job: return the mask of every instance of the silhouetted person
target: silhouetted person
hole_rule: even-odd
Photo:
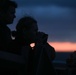
[[[12,39],[11,38],[11,31],[8,27],[7,24],[12,24],[15,17],[16,17],[15,14],[15,10],[17,6],[17,5],[14,1],[6,0],[0,0],[0,51],[8,51],[9,43],[10,43]]]
[[[14,1],[6,0],[0,0],[0,51],[8,51],[8,48],[10,43],[12,39],[11,38],[11,32],[9,28],[8,29],[7,24],[12,24],[15,17],[15,10],[17,6],[17,5]],[[1,67],[1,63],[0,64],[0,75],[4,75],[5,74],[9,75],[13,75],[13,73],[14,69],[12,67],[12,70],[7,67],[6,69],[6,66]],[[2,62],[4,63],[2,64],[6,63],[7,62],[8,64],[7,60],[1,59],[1,56],[0,58],[0,62]],[[6,65],[7,64],[5,64],[5,65]],[[11,73],[11,71],[12,71],[12,72]],[[15,75],[15,74],[14,73],[14,75]]]
[[[19,20],[17,25],[16,28],[17,31],[12,33],[15,33],[13,34],[15,38],[15,40],[13,40],[13,42],[12,47],[13,45],[12,51],[17,54],[18,54],[22,55],[21,54],[22,47],[25,47],[25,51],[28,52],[24,54],[28,56],[28,63],[27,63],[28,65],[26,71],[27,69],[27,75],[32,75],[30,74],[35,75],[36,75],[37,72],[37,75],[44,75],[42,74],[48,75],[52,74],[53,75],[55,74],[54,67],[53,69],[52,61],[54,60],[55,56],[55,52],[54,48],[47,43],[48,35],[48,34],[43,33],[45,32],[39,32],[38,30],[37,21],[33,18],[29,16],[25,16],[27,17],[24,17]],[[31,43],[35,43],[35,47],[34,45],[33,50],[30,45]],[[42,61],[40,61],[40,59],[41,57]],[[39,65],[39,70],[38,71],[38,67],[38,66]],[[40,62],[40,65],[39,63]],[[41,71],[40,70],[39,72],[40,69]]]

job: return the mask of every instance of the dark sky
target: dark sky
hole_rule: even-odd
[[[58,41],[65,42],[76,42],[76,0],[13,0],[17,2],[18,6],[16,13],[17,16],[15,20],[14,21],[13,25],[10,25],[10,27],[13,31],[15,28],[15,26],[20,18],[26,15],[29,15],[35,18],[38,22],[38,24],[39,30],[44,32],[48,34],[49,34],[49,39],[47,40],[52,41],[56,41],[60,42]]]

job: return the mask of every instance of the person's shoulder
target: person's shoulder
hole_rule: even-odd
[[[49,48],[53,49],[55,48],[48,43],[46,43]]]
[[[56,53],[54,47],[52,46],[48,43],[46,43],[46,49],[49,56],[51,60],[54,60],[56,55]]]
[[[54,47],[52,46],[48,43],[47,44],[46,48],[53,53],[55,53],[56,52]]]

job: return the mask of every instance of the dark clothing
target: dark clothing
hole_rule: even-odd
[[[43,74],[48,75],[55,75],[55,70],[53,66],[52,61],[54,60],[55,56],[55,49],[46,42],[45,44],[41,45],[37,46],[39,45],[35,45],[35,46],[32,51],[32,48],[29,46],[28,46],[24,40],[17,36],[16,37],[14,41],[13,39],[12,45],[11,52],[21,55],[22,55],[22,48],[25,47],[24,50],[25,48],[25,54],[24,52],[25,57],[25,61],[27,62],[26,65],[25,73],[26,72],[25,74],[28,75],[37,75],[35,74],[40,75],[45,75]],[[26,59],[27,56],[29,58]]]
[[[0,51],[8,51],[9,43],[10,43],[12,39],[11,38],[11,33],[10,29],[6,26],[4,25],[0,25]]]
[[[26,65],[28,65],[27,68],[27,75],[33,75],[34,62],[34,50],[30,49],[29,54],[28,64]]]
[[[9,48],[10,52],[14,53],[15,54],[21,55],[22,49],[25,45],[26,47],[24,40],[18,37],[16,37],[14,41],[13,39],[12,41]]]
[[[10,52],[10,49],[9,48],[12,40],[11,37],[11,32],[9,28],[5,25],[0,25],[0,51]],[[5,63],[10,63],[11,65],[11,62],[6,59],[5,61],[5,59],[1,59],[1,56],[0,58],[0,63],[3,62],[4,66],[0,65],[0,75],[6,75],[4,74],[9,75],[17,75],[18,73],[18,69],[17,71],[14,67],[14,70],[13,68],[9,68],[5,66],[8,65]],[[13,64],[12,63],[12,65],[13,65]]]
[[[52,62],[54,60],[55,56],[55,52],[54,48],[47,43],[45,44],[47,45],[42,46],[38,48],[39,47],[35,47],[35,51],[34,62],[34,71],[33,69],[34,73],[33,71],[34,74],[32,75],[56,75],[55,69],[54,68]],[[49,56],[47,51],[50,50],[49,52],[50,54],[50,56]],[[45,47],[46,47],[46,48],[45,49]]]
[[[24,55],[24,58],[26,63],[25,63],[25,75],[30,75],[33,74],[32,72],[34,71],[32,71],[33,69],[32,68],[33,68],[33,58],[34,58],[34,50],[32,50],[32,48],[29,45],[26,45],[26,43],[23,41],[23,39],[20,38],[20,37],[16,36],[15,40],[12,41],[10,45],[10,52],[14,53],[15,54],[21,55],[21,56]],[[23,48],[25,49],[23,50]],[[25,51],[24,51],[25,50]],[[23,51],[23,52],[22,52]]]
[[[36,75],[55,75],[55,70],[52,64],[52,61],[51,63],[48,57],[48,56],[44,50],[43,53],[42,52],[41,56],[39,60],[39,64],[38,62],[37,68]]]

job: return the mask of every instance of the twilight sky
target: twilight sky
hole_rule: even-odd
[[[54,42],[58,43],[56,42],[66,42],[64,43],[69,42],[71,42],[73,45],[76,41],[76,0],[14,0],[12,1],[16,1],[18,5],[18,7],[16,13],[17,17],[16,18],[14,21],[13,25],[8,26],[13,30],[15,30],[15,26],[18,20],[22,17],[26,15],[30,15],[35,18],[38,22],[38,24],[39,30],[44,32],[48,34],[49,34],[48,42],[49,41],[50,41],[54,43]]]

